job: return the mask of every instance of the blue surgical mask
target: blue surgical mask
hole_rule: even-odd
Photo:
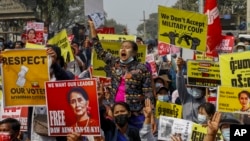
[[[163,84],[161,83],[155,83],[155,87],[158,88],[163,87]]]
[[[168,102],[169,100],[169,96],[167,95],[158,95],[158,100],[164,102]]]
[[[190,93],[194,96],[193,97],[197,99],[197,98],[201,98],[202,96],[202,90],[197,88],[192,88],[192,93]]]
[[[230,141],[230,129],[229,128],[225,128],[221,130],[222,134],[223,137],[225,141]]]
[[[203,124],[206,123],[207,119],[208,118],[204,115],[200,114],[198,114],[198,122],[199,124]]]

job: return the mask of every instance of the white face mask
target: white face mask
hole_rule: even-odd
[[[189,88],[188,86],[187,91],[190,95],[191,94],[193,93],[192,88]]]
[[[244,52],[244,49],[238,49],[237,52]]]
[[[169,100],[169,96],[167,95],[158,95],[158,100],[164,102],[168,102]]]
[[[221,133],[222,131],[222,135],[225,141],[230,141],[230,129],[228,128],[224,128],[226,129],[222,129]]]
[[[198,120],[199,124],[203,124],[206,123],[207,119],[208,118],[204,115],[200,114],[198,114]]]
[[[210,92],[210,96],[213,97],[217,97],[217,93],[215,92]]]

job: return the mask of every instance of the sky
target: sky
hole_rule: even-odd
[[[116,20],[116,22],[127,26],[129,35],[130,34],[135,34],[137,33],[136,29],[139,24],[143,23],[143,15],[143,11],[145,11],[145,19],[148,19],[150,14],[153,13],[157,13],[158,7],[158,5],[166,6],[169,7],[175,4],[177,0],[103,0],[104,9],[107,14],[107,19],[112,19]]]

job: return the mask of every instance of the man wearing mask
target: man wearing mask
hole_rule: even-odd
[[[188,86],[185,85],[185,79],[182,73],[182,67],[184,62],[182,58],[178,57],[176,61],[177,67],[176,84],[179,95],[179,97],[183,107],[183,119],[192,121],[198,123],[198,107],[202,104],[206,102],[205,97],[205,88],[200,87]]]
[[[242,52],[246,51],[246,45],[242,42],[238,42],[236,46],[234,48],[234,52]]]

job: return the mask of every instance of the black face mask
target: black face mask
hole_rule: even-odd
[[[123,115],[119,115],[114,117],[115,121],[116,124],[120,127],[124,127],[128,122],[128,117],[129,119],[128,114],[121,114]]]

